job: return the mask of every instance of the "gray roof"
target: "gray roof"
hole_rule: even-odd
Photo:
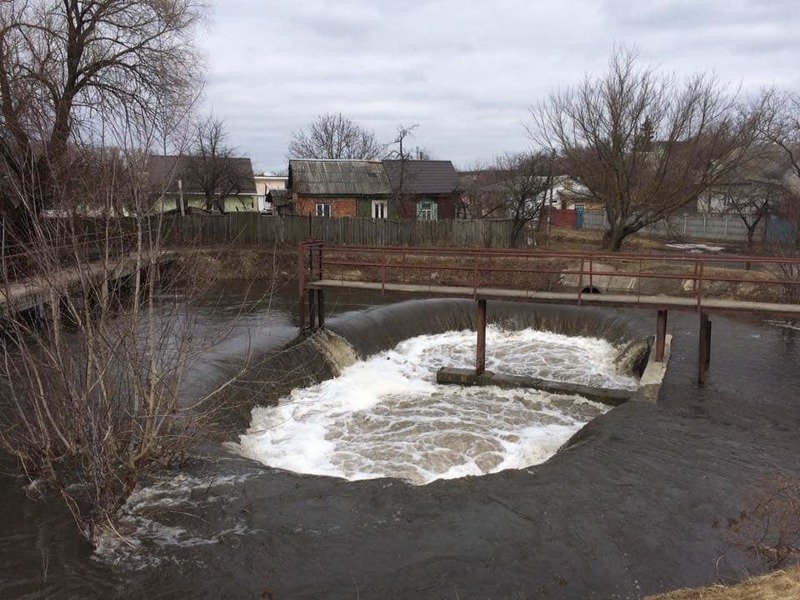
[[[391,187],[381,162],[365,160],[319,160],[297,159],[289,161],[289,174],[288,187],[294,192],[306,195],[345,195],[349,196],[356,195],[371,196],[391,194]]]
[[[183,191],[187,193],[202,193],[202,189],[197,182],[197,165],[192,166],[191,161],[200,159],[192,156],[150,155],[148,159],[147,174],[151,188],[168,193],[179,193],[178,181],[182,181]],[[224,163],[220,168],[236,182],[239,194],[256,195],[256,188],[251,159],[240,157],[220,157],[216,159]]]
[[[421,195],[428,194],[451,194],[458,188],[458,175],[451,161],[435,160],[384,160],[383,164],[393,189],[398,189],[400,186],[402,166],[402,185],[404,193]]]

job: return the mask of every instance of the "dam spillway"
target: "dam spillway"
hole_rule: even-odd
[[[245,456],[274,467],[310,474],[335,476],[352,480],[391,476],[417,484],[469,475],[482,475],[510,468],[525,468],[546,460],[585,424],[609,408],[579,396],[522,389],[478,388],[436,385],[436,372],[445,365],[468,365],[473,351],[473,336],[467,328],[411,337],[387,350],[380,351],[341,369],[341,376],[296,390],[280,399],[277,406],[261,406],[253,409],[251,426],[234,447]],[[509,308],[495,317],[488,336],[492,351],[489,367],[522,377],[538,377],[583,385],[632,391],[637,387],[637,378],[616,362],[624,343],[587,335],[577,336],[534,329],[524,324],[543,320],[545,316],[531,317],[536,311]],[[392,312],[418,312],[423,322],[453,325],[453,302],[417,302],[405,306],[381,308],[371,314],[355,315],[353,321],[390,317],[381,332],[406,329],[410,319],[393,320]],[[576,325],[568,311],[559,318],[549,314],[551,327],[568,330]],[[615,323],[595,324],[595,330],[612,331]],[[449,317],[441,321],[434,313]]]

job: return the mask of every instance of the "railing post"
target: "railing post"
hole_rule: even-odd
[[[477,292],[478,270],[477,263],[478,261],[477,256],[473,256],[473,298],[477,300]]]
[[[318,255],[317,258],[317,278],[321,280],[323,277],[323,243],[319,242],[317,246]]]
[[[487,299],[478,299],[478,312],[476,324],[477,334],[476,357],[476,367],[475,371],[476,375],[484,374],[486,361],[486,327]]]
[[[385,295],[386,272],[387,258],[387,254],[383,253],[382,259],[381,276],[381,295]]]

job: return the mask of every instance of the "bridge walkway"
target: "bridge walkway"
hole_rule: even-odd
[[[698,350],[698,383],[703,385],[711,356],[711,314],[750,315],[800,318],[800,256],[753,256],[664,253],[617,253],[458,248],[370,247],[336,246],[310,240],[299,244],[297,271],[301,330],[324,326],[324,291],[338,289],[357,289],[475,299],[478,305],[477,324],[476,373],[481,374],[485,366],[485,338],[486,304],[490,299],[584,306],[623,307],[656,311],[655,359],[663,360],[669,310],[693,311],[700,315]]]

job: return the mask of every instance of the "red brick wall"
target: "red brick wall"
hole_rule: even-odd
[[[321,203],[326,203],[330,205],[330,217],[356,217],[356,199],[352,197],[333,197],[319,198],[296,196],[294,203],[294,212],[298,215],[316,215],[316,204]]]
[[[576,228],[576,211],[563,209],[554,209],[550,208],[550,222],[552,226],[561,227],[569,227]]]

